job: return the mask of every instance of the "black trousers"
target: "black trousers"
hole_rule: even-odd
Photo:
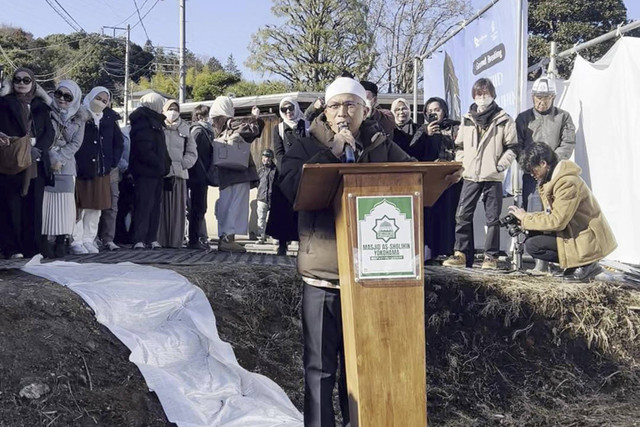
[[[45,253],[44,247],[44,239],[42,233],[42,224],[43,202],[45,182],[44,173],[44,168],[38,162],[38,177],[31,179],[28,191],[22,202],[22,226],[21,235],[23,256],[27,257],[31,257],[39,253]]]
[[[161,212],[160,211],[161,198],[163,189],[163,178],[136,177],[134,190],[135,194],[134,217],[135,226],[134,231],[134,243],[143,242],[148,244],[158,239],[158,232]]]
[[[189,242],[194,243],[198,241],[201,236],[201,231],[204,219],[207,209],[207,203],[208,185],[205,183],[188,183],[187,184],[189,191],[188,211],[189,229]]]
[[[22,253],[22,207],[23,199],[20,194],[24,173],[14,175],[8,175],[0,174],[0,248],[3,254],[7,258],[16,253]]]
[[[123,243],[128,244],[133,243],[133,231],[135,228],[134,214],[135,198],[134,180],[130,175],[126,174],[125,175],[119,184],[119,191],[118,206],[116,218],[116,227],[114,241],[118,243]],[[126,222],[126,218],[128,214],[131,214],[131,223],[130,227],[127,227]]]
[[[338,385],[339,397],[344,426],[349,422],[349,415],[345,368],[340,297],[340,291],[336,289],[322,288],[305,284],[303,289],[302,314],[304,341],[304,351],[303,358],[305,373],[304,423],[305,427],[318,427],[335,426],[335,417],[332,398],[335,385],[339,359],[341,369]]]
[[[525,243],[525,247],[527,251],[533,258],[556,263],[559,262],[558,253],[557,241],[555,233],[549,234],[535,233],[537,234],[530,234]]]
[[[475,210],[479,200],[482,198],[484,205],[486,220],[488,227],[485,242],[485,254],[495,257],[498,256],[500,248],[500,234],[499,225],[488,225],[498,220],[502,209],[502,203],[503,195],[501,182],[476,182],[465,180],[464,179],[456,215],[455,246],[455,250],[465,253],[468,261],[472,261],[473,257],[473,219]]]

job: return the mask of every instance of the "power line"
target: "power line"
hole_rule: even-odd
[[[122,21],[115,25],[113,26],[116,27],[117,27],[125,23],[126,22],[136,14],[136,11],[134,11],[126,18]],[[142,4],[141,8],[145,8],[144,7],[148,1],[149,0],[145,0]]]
[[[72,28],[77,32],[86,32],[82,27],[60,4],[57,0],[45,0],[50,7]]]
[[[147,40],[150,40],[150,38],[147,31],[140,13],[140,11],[138,7],[137,2],[136,0],[133,0],[135,5],[137,14],[138,14],[139,22],[141,24],[147,38]]]
[[[140,21],[131,27],[132,30],[134,28],[143,21],[141,20],[144,19],[154,8],[159,2],[161,0],[156,0],[155,2],[147,12],[141,17]]]
[[[54,0],[57,5],[63,10],[76,25],[78,25],[82,31],[86,33],[86,32],[82,26],[80,25],[78,21],[74,19],[72,15],[60,4],[58,0]]]
[[[30,51],[45,50],[54,47],[76,43],[80,41],[91,37],[91,35],[89,34],[84,34],[86,35],[82,36],[77,39],[66,42],[57,43],[53,44],[49,44],[45,46],[32,48],[21,49],[21,51]]]

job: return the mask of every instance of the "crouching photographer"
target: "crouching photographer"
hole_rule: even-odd
[[[594,278],[602,269],[597,262],[613,251],[617,246],[614,236],[595,198],[586,184],[580,176],[581,170],[577,164],[568,160],[558,161],[557,155],[547,144],[536,142],[527,147],[520,160],[524,172],[531,174],[537,183],[544,211],[528,213],[524,210],[515,206],[509,207],[510,213],[519,220],[523,229],[529,232],[529,236],[525,243],[527,251],[536,259],[559,263],[564,270],[564,280],[574,282],[587,282]]]

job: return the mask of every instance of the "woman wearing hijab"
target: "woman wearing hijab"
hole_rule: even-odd
[[[190,133],[189,125],[180,118],[179,105],[176,100],[167,100],[163,107],[163,113],[166,117],[164,133],[168,152],[171,162],[170,170],[164,179],[164,190],[162,194],[159,242],[163,247],[180,248],[183,244],[185,233],[186,207],[187,188],[186,183],[189,176],[188,169],[194,165],[197,159],[197,151],[195,142]]]
[[[160,209],[163,187],[163,179],[170,171],[171,162],[167,149],[164,130],[166,117],[162,113],[165,98],[155,93],[149,93],[141,98],[141,105],[130,116],[131,127],[130,134],[130,149],[129,170],[134,179],[135,200],[134,205],[134,249],[143,249],[148,246],[153,249],[160,248],[161,244],[157,241],[160,218]]]
[[[220,197],[216,205],[216,216],[218,220],[219,246],[217,250],[232,252],[246,252],[246,249],[235,241],[235,234],[248,234],[249,198],[249,191],[252,183],[257,186],[258,176],[256,168],[252,158],[250,156],[248,169],[242,171],[219,168]],[[245,142],[250,143],[259,138],[264,126],[264,121],[256,117],[233,118],[235,112],[232,100],[224,95],[216,98],[209,113],[216,138],[226,138],[230,140],[238,138]]]
[[[455,161],[455,141],[460,121],[449,119],[449,111],[447,103],[442,98],[432,97],[425,102],[424,110],[425,124],[416,133],[408,150],[421,161]],[[459,182],[446,189],[433,206],[425,209],[425,225],[424,230],[425,244],[429,250],[425,252],[425,260],[434,259],[440,255],[452,256],[455,239],[455,216],[463,182]]]
[[[120,117],[110,110],[105,110],[110,100],[110,93],[105,87],[95,87],[84,97],[83,104],[90,114],[90,118],[87,122],[82,145],[76,154],[77,170],[76,191],[77,207],[79,211],[78,220],[74,228],[71,252],[75,254],[98,253],[99,249],[96,244],[96,239],[102,210],[112,208],[111,178],[110,173],[117,161],[113,159],[114,154],[121,155],[123,147],[123,137],[117,122]]]
[[[15,258],[30,257],[48,248],[46,237],[42,235],[42,208],[45,185],[54,185],[48,152],[53,143],[55,135],[50,116],[50,97],[37,85],[34,74],[30,69],[21,67],[15,71],[10,82],[4,87],[0,97],[0,144],[10,144],[10,138],[31,137],[31,154],[33,163],[28,169],[15,175],[0,174],[0,246],[6,258]]]
[[[419,126],[411,119],[409,104],[405,98],[398,98],[392,102],[391,111],[395,120],[395,126],[392,137],[394,142],[407,153],[415,157],[415,153],[410,152],[410,144]]]
[[[273,141],[277,167],[279,168],[284,156],[300,139],[308,136],[308,125],[298,104],[292,97],[286,97],[281,100],[279,107],[282,122],[273,128]],[[267,234],[278,240],[278,255],[286,255],[288,242],[298,240],[298,233],[297,228],[298,216],[277,185],[279,173],[277,170],[272,193],[270,211],[266,230]]]
[[[81,103],[81,91],[78,85],[72,80],[63,80],[57,86],[53,94],[54,99],[51,116],[56,136],[53,146],[48,152],[55,181],[55,185],[45,187],[43,206],[43,235],[55,236],[54,256],[58,258],[64,256],[66,252],[66,237],[72,234],[76,220],[75,181],[76,173],[76,164],[75,155],[82,145],[84,135],[85,125],[90,116],[89,112]]]

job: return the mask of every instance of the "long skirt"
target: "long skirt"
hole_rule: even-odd
[[[77,179],[76,182],[76,188],[77,208],[82,209],[103,210],[111,208],[111,196],[110,175],[106,175],[89,180]]]
[[[70,235],[73,233],[76,217],[76,206],[74,193],[64,192],[55,192],[45,191],[43,198],[43,215],[42,234],[51,236],[66,235]]]
[[[240,234],[244,235],[248,234],[249,200],[250,182],[244,182],[231,185],[225,188],[220,191],[220,197],[216,204],[215,212],[218,222],[218,232],[219,236]]]
[[[159,232],[159,242],[163,247],[178,248],[182,247],[185,234],[186,204],[186,180],[176,177],[173,183],[171,190],[165,188],[162,193],[161,202],[161,214]]]

